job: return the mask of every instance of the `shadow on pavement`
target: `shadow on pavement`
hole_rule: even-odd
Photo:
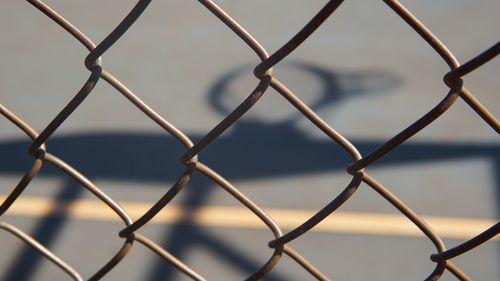
[[[263,121],[242,119],[236,122],[230,133],[224,134],[200,154],[201,159],[229,180],[273,178],[280,178],[292,175],[304,175],[329,171],[344,170],[351,161],[350,157],[331,140],[311,138],[294,125],[302,116],[298,115],[278,122],[267,123]],[[177,162],[185,149],[172,137],[166,134],[124,132],[102,133],[89,132],[80,134],[50,137],[47,143],[48,150],[72,165],[91,179],[145,182],[174,182],[184,168]],[[352,73],[348,75],[339,74],[323,68],[307,64],[296,63],[289,66],[308,73],[321,81],[323,94],[310,106],[315,110],[332,104],[341,106],[343,101],[360,94],[368,94],[372,91],[387,91],[399,85],[400,81],[395,76],[382,72]],[[496,144],[417,142],[408,142],[377,162],[376,166],[427,163],[434,161],[465,159],[473,157],[484,157],[490,159],[500,168],[500,146]],[[244,274],[249,274],[258,269],[262,262],[256,261],[228,245],[199,226],[188,222],[183,224],[168,226],[171,230],[162,243],[165,248],[182,260],[191,247],[203,247],[211,252],[215,258],[221,259]],[[32,162],[25,152],[30,143],[20,139],[0,142],[0,174],[23,174]],[[1,280],[27,280],[31,278],[41,258],[30,250],[25,250],[13,259],[11,272]],[[186,208],[194,209],[204,206],[214,184],[197,175],[184,191],[187,195],[182,205]],[[48,216],[38,223],[32,235],[50,249],[68,218],[61,216]],[[208,93],[210,106],[224,115],[228,112],[222,101],[228,93],[228,85],[244,71],[249,71],[245,66],[230,72],[215,83]],[[178,272],[163,262],[151,265],[150,274],[143,280],[172,280]],[[69,179],[56,200],[67,201],[77,200],[83,190]],[[385,140],[367,139],[349,139],[364,156],[383,144]],[[40,176],[54,176],[62,173],[52,168],[44,168]],[[272,273],[265,279],[276,281],[286,279],[278,274]],[[202,133],[188,134],[195,141],[203,137]],[[497,187],[500,181],[497,174]]]

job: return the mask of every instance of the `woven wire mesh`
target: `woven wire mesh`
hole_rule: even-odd
[[[267,244],[273,251],[267,262],[246,279],[253,280],[263,279],[279,263],[283,255],[287,255],[318,280],[330,280],[323,273],[290,246],[290,242],[299,239],[350,199],[356,192],[359,186],[364,182],[417,226],[435,247],[435,253],[429,257],[435,264],[434,270],[427,275],[426,280],[438,280],[446,269],[460,280],[470,280],[466,273],[449,260],[463,254],[495,237],[500,232],[500,223],[495,224],[477,236],[447,250],[439,235],[417,214],[380,182],[368,173],[367,168],[404,143],[437,119],[457,102],[464,102],[498,134],[500,126],[498,121],[464,85],[463,77],[495,58],[500,51],[500,42],[461,65],[451,52],[415,17],[399,2],[391,0],[384,1],[388,7],[426,41],[450,69],[444,76],[443,80],[449,91],[443,94],[442,100],[412,124],[369,154],[363,156],[354,145],[302,101],[273,74],[273,67],[281,63],[336,11],[343,1],[330,1],[294,36],[274,53],[269,54],[260,43],[235,20],[212,1],[198,1],[247,45],[261,61],[254,69],[256,85],[246,99],[197,142],[193,142],[187,135],[161,116],[139,98],[118,79],[104,68],[102,57],[108,51],[145,11],[151,1],[146,0],[138,2],[130,12],[102,42],[96,44],[70,22],[42,1],[28,1],[82,44],[90,52],[85,58],[84,63],[91,75],[74,97],[41,132],[37,132],[26,122],[6,107],[0,104],[0,113],[33,140],[28,150],[33,159],[32,166],[0,206],[0,216],[6,213],[38,174],[43,165],[52,165],[73,178],[108,206],[124,224],[124,228],[118,233],[124,244],[117,253],[88,279],[97,280],[102,278],[128,255],[135,242],[142,244],[161,257],[179,271],[195,280],[205,280],[203,276],[193,270],[179,258],[173,255],[139,232],[147,224],[178,195],[182,192],[195,173],[203,174],[254,214],[271,231],[275,238]],[[325,206],[295,229],[284,233],[270,215],[247,197],[222,175],[224,171],[218,172],[202,162],[202,153],[215,140],[234,125],[248,111],[257,103],[269,88],[273,89],[328,137],[334,145],[341,147],[352,159],[352,163],[345,168],[352,180]],[[92,92],[98,80],[104,80],[161,128],[186,148],[180,160],[184,168],[178,179],[158,201],[138,219],[133,221],[123,208],[76,168],[51,153],[45,144],[58,129]],[[4,221],[0,221],[0,228],[14,235],[76,280],[83,280],[82,276],[67,263],[53,254],[50,250],[17,227]]]

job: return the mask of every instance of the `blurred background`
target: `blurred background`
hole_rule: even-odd
[[[365,155],[421,117],[444,97],[448,90],[441,78],[449,70],[441,58],[382,1],[347,1],[303,44],[275,68],[275,75]],[[259,60],[252,50],[196,1],[153,1],[129,31],[103,55],[104,66],[157,112],[196,141],[205,135],[247,96],[258,83],[252,73]],[[493,225],[500,215],[500,144],[497,134],[460,99],[445,114],[399,148],[368,168],[369,172],[420,215],[451,220],[456,230],[440,233],[448,249],[487,229],[466,231],[471,220]],[[352,159],[270,88],[258,104],[199,156],[265,210],[293,210],[312,213],[329,203],[351,180],[345,169]],[[149,207],[164,194],[184,169],[178,160],[185,150],[176,140],[149,119],[102,79],[84,102],[47,142],[48,149],[82,172],[115,200]],[[90,76],[83,63],[87,50],[61,28],[25,1],[5,1],[0,11],[0,102],[41,132]],[[350,229],[338,230],[318,227],[290,244],[333,280],[423,280],[434,267],[428,256],[436,252],[431,242],[417,233]],[[210,280],[241,280],[259,268],[272,254],[266,243],[274,237],[268,229],[242,225],[150,222],[140,231]],[[24,211],[19,207],[1,217],[30,234],[88,278],[120,248],[123,242],[116,234],[124,225],[113,217],[74,216],[49,211]],[[498,42],[500,1],[401,1],[446,45],[462,63]],[[257,1],[216,1],[271,53],[290,39],[321,8],[326,1]],[[96,43],[101,42],[136,3],[132,1],[46,1]],[[66,275],[4,230],[0,234],[0,280],[65,280]],[[2,202],[31,164],[28,138],[5,118],[0,118],[0,194]],[[188,280],[182,274],[140,244],[136,244],[126,258],[102,280]],[[95,197],[66,175],[47,164],[22,195],[38,202],[95,202]],[[192,210],[209,207],[243,208],[233,197],[199,174],[173,201],[171,205]],[[499,280],[500,246],[497,238],[452,260],[475,280]],[[499,116],[498,77],[500,64],[497,58],[465,77],[465,85],[495,116]],[[368,220],[398,211],[366,185],[362,184],[352,198],[340,208],[339,213],[365,214]],[[311,280],[311,276],[285,255],[266,280]],[[441,280],[456,280],[448,272]]]

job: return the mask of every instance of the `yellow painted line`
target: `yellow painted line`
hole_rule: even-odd
[[[423,235],[418,228],[402,215],[361,212],[335,212],[315,227],[312,231],[378,235],[419,237]],[[219,227],[265,229],[265,224],[261,221],[249,210],[243,207],[217,206],[202,207],[192,211],[188,211],[180,207],[168,205],[150,222],[155,223],[173,224],[188,220],[201,225]],[[68,203],[58,202],[42,197],[35,197],[21,196],[8,211],[7,215],[18,216],[43,217],[54,213],[67,215],[73,218],[88,220],[109,221],[117,221],[121,220],[115,213],[102,202],[94,200],[78,200]],[[469,239],[484,231],[495,224],[496,220],[488,219],[465,218],[449,217],[425,216],[422,218],[443,238]],[[312,216],[317,211],[311,210],[283,209],[270,208],[265,210],[284,231],[295,228]],[[144,214],[153,203],[128,201],[119,203],[134,220]],[[0,202],[4,201],[6,197],[0,195]],[[499,234],[493,239],[500,239]]]

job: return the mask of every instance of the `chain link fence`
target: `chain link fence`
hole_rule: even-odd
[[[134,23],[143,13],[151,0],[140,0],[120,24],[101,42],[96,44],[69,21],[42,1],[27,1],[69,33],[90,51],[83,63],[91,75],[74,97],[41,132],[37,132],[26,122],[6,107],[0,104],[0,113],[33,140],[28,150],[33,159],[32,166],[0,206],[0,216],[5,214],[37,175],[43,165],[51,165],[72,177],[115,212],[125,225],[118,234],[124,244],[115,255],[88,279],[99,280],[125,258],[133,246],[139,243],[150,249],[179,271],[195,280],[205,280],[203,276],[193,270],[181,260],[167,251],[145,236],[140,234],[140,230],[177,196],[190,181],[194,173],[203,174],[247,208],[272,232],[275,238],[267,244],[273,251],[267,262],[246,279],[257,280],[264,278],[279,263],[282,256],[287,255],[318,280],[331,280],[290,246],[290,242],[300,238],[351,198],[363,181],[417,226],[436,248],[430,259],[436,264],[434,269],[425,280],[438,280],[446,269],[460,280],[470,280],[466,273],[452,263],[451,259],[463,254],[495,237],[500,232],[500,223],[495,224],[476,237],[447,249],[438,234],[418,215],[381,183],[367,172],[367,168],[408,140],[439,117],[457,102],[464,102],[471,108],[498,134],[500,126],[499,122],[464,86],[463,77],[495,58],[500,51],[500,42],[463,64],[459,63],[451,52],[415,17],[402,5],[394,0],[385,0],[386,5],[426,41],[439,55],[450,70],[444,76],[443,80],[450,90],[443,94],[442,100],[419,119],[369,154],[363,156],[351,142],[323,120],[273,74],[273,67],[283,61],[335,12],[343,0],[330,1],[292,38],[274,53],[269,54],[250,33],[212,1],[200,0],[201,4],[245,42],[262,62],[254,67],[256,86],[248,97],[198,142],[194,143],[187,135],[157,113],[139,98],[111,73],[104,68],[102,57]],[[352,157],[352,164],[344,168],[352,177],[348,185],[325,206],[295,229],[284,233],[270,215],[246,196],[218,172],[202,162],[200,155],[210,144],[231,127],[249,110],[253,107],[270,87],[277,91],[292,106],[331,139],[332,145],[337,145]],[[121,94],[159,126],[185,147],[185,152],[179,159],[185,170],[178,175],[178,179],[158,201],[138,219],[133,221],[124,209],[77,169],[51,153],[45,144],[65,121],[91,93],[99,80],[104,80]],[[42,256],[56,265],[75,280],[83,280],[82,276],[66,262],[55,255],[46,247],[16,226],[1,220],[0,228],[10,233],[34,249]]]

